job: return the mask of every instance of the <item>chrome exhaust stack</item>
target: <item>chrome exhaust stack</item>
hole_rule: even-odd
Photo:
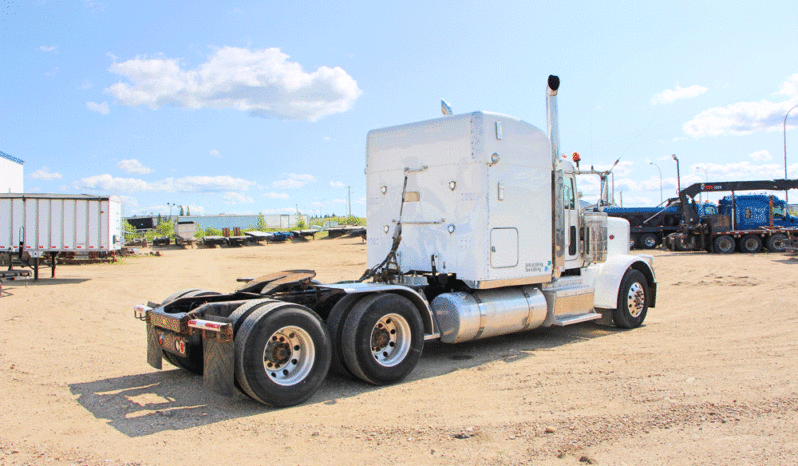
[[[560,142],[559,137],[557,103],[557,96],[560,80],[558,76],[550,75],[548,79],[547,96],[547,126],[548,136],[551,144],[552,162],[552,258],[553,265],[552,270],[552,280],[558,279],[564,270],[565,232],[564,209],[564,194],[563,190],[564,174],[559,153]]]

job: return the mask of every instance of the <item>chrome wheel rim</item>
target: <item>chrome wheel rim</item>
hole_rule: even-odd
[[[411,333],[410,326],[405,318],[397,314],[387,314],[378,321],[373,328],[371,334],[371,351],[373,356],[377,363],[385,367],[392,367],[402,362],[410,351]]]
[[[643,310],[645,305],[645,293],[641,283],[635,282],[630,287],[627,296],[627,307],[631,316],[635,318],[639,317]]]
[[[300,327],[287,326],[278,330],[271,335],[264,349],[263,358],[264,369],[267,375],[274,383],[284,386],[294,385],[306,378],[312,369],[315,357],[315,347],[309,334]]]

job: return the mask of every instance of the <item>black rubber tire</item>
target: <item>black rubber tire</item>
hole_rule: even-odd
[[[407,376],[415,367],[421,355],[424,344],[424,327],[418,310],[408,298],[392,293],[381,293],[368,296],[357,303],[345,321],[342,337],[343,360],[346,365],[358,379],[376,385],[384,385],[398,382]],[[383,362],[378,360],[373,351],[373,340],[375,336],[383,340],[378,344],[383,351],[379,356],[385,358]]]
[[[276,407],[285,407],[300,404],[312,396],[325,380],[330,367],[331,349],[329,334],[322,320],[315,312],[301,305],[277,301],[260,307],[245,319],[235,339],[235,378],[244,393],[259,402]],[[275,371],[266,371],[267,351],[270,341],[276,342],[278,347],[284,344],[283,337],[292,342],[280,348],[270,350],[272,355],[286,356],[284,364]],[[279,379],[284,375],[288,378],[281,384]],[[295,337],[300,340],[291,341]]]
[[[344,326],[346,319],[358,301],[362,299],[365,295],[359,294],[351,294],[343,297],[337,302],[328,315],[326,322],[331,340],[332,353],[331,370],[338,374],[343,375],[354,376],[354,374],[347,366],[343,358],[342,337]]]
[[[769,236],[766,242],[767,249],[771,252],[783,252],[786,250],[786,246],[787,236],[779,233]]]
[[[725,254],[729,254],[735,252],[735,240],[731,236],[727,235],[722,235],[714,238],[714,249],[716,253]]]
[[[649,292],[648,283],[645,277],[640,271],[629,268],[625,273],[619,289],[616,308],[613,313],[613,320],[615,325],[620,328],[629,329],[636,328],[642,324],[647,314],[649,299]]]
[[[642,248],[647,249],[653,249],[657,247],[658,243],[657,236],[651,233],[646,233],[641,236],[640,240],[640,244]]]
[[[163,358],[171,364],[176,367],[197,375],[203,375],[204,369],[204,365],[201,341],[200,343],[191,345],[190,350],[189,357],[182,357],[171,353],[167,351],[163,351]]]
[[[763,245],[762,240],[759,236],[755,235],[746,235],[741,238],[738,245],[740,252],[747,253],[756,253],[761,250]]]
[[[191,292],[202,291],[198,289],[184,289],[172,294],[164,300],[163,300],[161,304],[164,305],[187,294]]]
[[[635,234],[631,234],[630,237],[630,250],[636,249],[640,246],[640,241],[639,237]]]
[[[693,250],[694,246],[692,242],[693,240],[691,237],[689,243],[685,243],[685,239],[681,236],[677,236],[673,238],[674,247],[675,251],[682,252],[689,251]]]
[[[189,356],[185,357],[164,351],[164,358],[173,365],[177,367],[198,375],[203,375],[204,367],[202,339],[197,335],[186,339],[186,348]],[[179,298],[210,296],[218,295],[220,293],[198,289],[188,289],[174,294],[164,301],[165,304]]]
[[[233,336],[237,335],[239,329],[248,316],[262,306],[271,302],[276,302],[276,300],[267,298],[268,299],[258,299],[245,302],[238,307],[227,317],[233,321]]]

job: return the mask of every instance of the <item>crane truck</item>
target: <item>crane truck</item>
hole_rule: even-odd
[[[664,242],[669,249],[682,251],[699,250],[724,254],[732,253],[736,250],[746,253],[757,253],[765,248],[772,252],[782,252],[790,245],[798,243],[798,219],[790,215],[786,202],[771,195],[752,194],[744,195],[736,195],[737,191],[784,191],[798,188],[798,180],[778,179],[770,180],[736,181],[697,183],[679,191],[679,200],[671,203],[679,206],[682,219],[679,232],[668,235]],[[696,205],[694,197],[701,192],[731,192],[732,194],[720,199],[717,206]]]
[[[392,384],[405,378],[416,366],[426,341],[436,340],[452,344],[538,328],[597,321],[624,329],[639,327],[655,303],[657,285],[651,256],[629,256],[629,222],[577,207],[576,170],[559,156],[556,99],[560,78],[550,75],[547,92],[547,133],[519,119],[494,113],[476,112],[370,131],[367,138],[367,260],[370,268],[357,280],[328,284],[318,282],[311,270],[283,271],[248,280],[231,294],[196,290],[182,290],[160,302],[134,306],[136,317],[147,322],[147,363],[160,370],[163,358],[178,367],[203,375],[205,387],[223,395],[232,395],[236,386],[252,399],[278,408],[298,404],[313,396],[331,368],[373,385]]]

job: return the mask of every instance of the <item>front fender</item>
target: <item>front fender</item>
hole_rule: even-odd
[[[646,278],[649,289],[649,307],[654,307],[656,303],[656,278],[653,266],[653,257],[649,255],[616,255],[609,257],[596,277],[594,296],[594,307],[604,309],[615,309],[617,305],[617,298],[622,279],[627,270],[631,268],[640,271]]]

